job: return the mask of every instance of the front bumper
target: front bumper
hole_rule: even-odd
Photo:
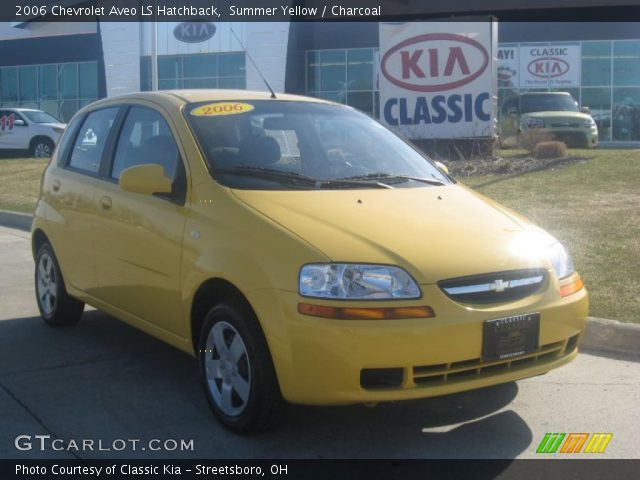
[[[271,351],[282,393],[286,400],[294,403],[318,405],[358,403],[423,398],[489,386],[541,374],[570,362],[577,354],[578,339],[585,327],[588,313],[588,296],[585,288],[565,298],[560,297],[556,280],[539,293],[507,305],[476,306],[472,307],[458,304],[446,297],[436,285],[422,285],[423,299],[416,301],[393,302],[394,306],[430,305],[436,313],[436,318],[397,320],[331,320],[302,315],[297,312],[297,303],[304,300],[295,293],[273,290],[259,290],[250,294],[249,298],[261,322]],[[539,350],[530,354],[496,362],[482,362],[483,321],[530,312],[540,312]],[[363,370],[402,369],[400,385],[389,387],[364,388],[362,382]],[[353,306],[388,306],[389,302],[354,302]],[[318,300],[312,303],[331,305],[336,303]]]
[[[589,129],[577,128],[548,128],[543,130],[553,135],[557,140],[565,142],[570,147],[590,148],[598,146],[598,131],[594,128]]]

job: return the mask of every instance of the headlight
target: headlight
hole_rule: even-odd
[[[333,263],[329,264],[310,264],[302,267],[299,277],[299,293],[304,296],[320,298],[343,299],[361,299],[365,300],[384,299],[411,299],[420,298],[421,292],[415,280],[405,271],[399,267],[393,266],[366,264],[346,264]]]
[[[584,121],[584,127],[589,128],[591,128],[596,127],[596,123],[591,119],[588,119]]]
[[[545,124],[543,120],[538,118],[537,118],[530,117],[526,119],[526,123],[527,127],[532,128],[544,128]]]
[[[563,246],[558,242],[556,242],[548,248],[548,257],[558,278],[560,279],[572,274],[574,271],[574,266],[571,258]]]

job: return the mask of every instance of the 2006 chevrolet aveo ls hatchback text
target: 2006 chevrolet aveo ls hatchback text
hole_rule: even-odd
[[[587,293],[563,245],[525,219],[456,182],[447,172],[374,120],[348,107],[305,97],[234,91],[201,90],[135,94],[98,101],[82,109],[71,121],[44,174],[32,229],[37,301],[43,319],[52,326],[77,323],[87,302],[198,358],[202,383],[215,417],[235,432],[260,431],[276,425],[286,402],[313,405],[347,404],[422,398],[483,387],[541,374],[573,360],[587,316]]]

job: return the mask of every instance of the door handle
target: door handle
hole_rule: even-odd
[[[106,196],[102,196],[100,199],[100,203],[103,208],[106,209],[110,209],[112,205],[112,201],[110,197]]]
[[[52,183],[52,189],[54,192],[58,192],[60,188],[60,180],[58,179],[54,179]]]

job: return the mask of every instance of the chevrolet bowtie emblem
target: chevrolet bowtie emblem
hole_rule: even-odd
[[[504,281],[501,279],[497,279],[491,286],[491,290],[498,292],[503,292],[505,289],[509,287],[509,281]]]

